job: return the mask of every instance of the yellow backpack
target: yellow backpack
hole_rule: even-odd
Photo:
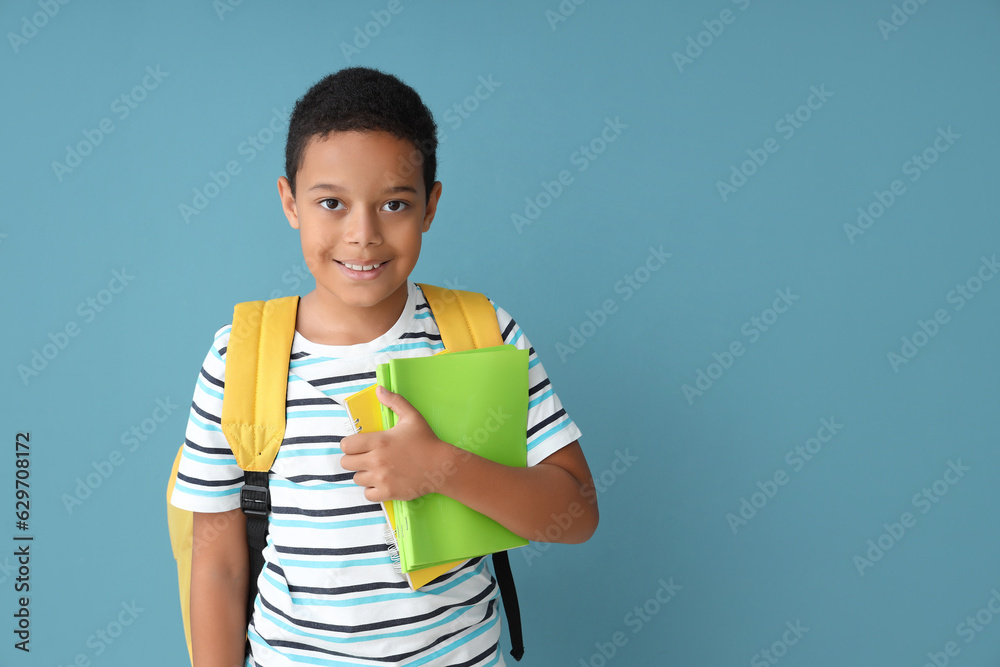
[[[266,536],[268,503],[267,476],[284,436],[288,368],[299,297],[291,296],[265,301],[244,302],[235,306],[227,356],[225,387],[223,396],[222,429],[246,478],[241,494],[241,504],[247,516],[251,566],[250,611],[256,596],[256,582],[263,560],[261,553]],[[457,351],[503,344],[494,309],[484,295],[420,284],[441,333],[446,350]],[[190,622],[190,584],[193,541],[193,513],[174,507],[170,502],[183,449],[183,444],[175,457],[167,488],[167,513],[171,545],[177,567],[183,624],[189,653],[193,661]],[[523,654],[519,610],[506,551],[493,554],[493,568],[500,590],[513,647],[511,653],[518,661]]]

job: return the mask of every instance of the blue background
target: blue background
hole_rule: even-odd
[[[244,2],[224,12],[211,2],[69,3],[48,19],[37,1],[17,0],[0,8],[4,206],[0,234],[4,318],[0,385],[5,469],[0,481],[0,659],[3,665],[69,665],[79,654],[96,666],[179,665],[186,660],[165,518],[165,485],[201,361],[236,301],[309,292],[297,237],[282,215],[274,183],[283,170],[283,133],[253,155],[239,147],[324,75],[348,65],[376,66],[399,76],[419,92],[440,122],[442,201],[413,278],[487,292],[525,327],[567,409],[582,428],[584,450],[600,486],[601,525],[591,541],[511,556],[522,600],[529,665],[765,665],[765,648],[784,665],[923,665],[952,642],[950,665],[995,665],[1000,653],[1000,621],[987,605],[1000,583],[1000,535],[997,531],[997,330],[1000,287],[987,263],[1000,249],[996,205],[1000,5],[994,1],[900,3],[882,2],[569,2],[560,3],[409,2],[366,42],[357,36],[388,3]],[[13,649],[14,439],[31,432],[31,654]],[[232,159],[241,171],[187,222],[179,211]],[[52,168],[106,117],[115,128],[67,174]],[[88,498],[67,507],[65,499],[117,449],[124,459]],[[80,328],[35,376],[18,372],[71,321]],[[180,406],[131,452],[122,435],[153,417],[158,399]],[[847,229],[897,178],[905,189],[866,230]],[[98,313],[79,308],[122,270],[135,277]],[[142,83],[148,66],[166,74],[123,119],[118,98]],[[95,638],[132,601],[143,611],[110,646]],[[826,419],[843,426],[802,466],[788,452],[807,446]],[[904,343],[941,308],[947,321],[903,358]],[[564,170],[574,179],[552,200],[537,196]],[[528,197],[545,206],[535,220],[517,227]],[[610,144],[597,141],[608,118],[626,125]],[[780,289],[797,297],[783,313],[769,312]],[[655,272],[642,267],[659,247],[672,256]],[[485,99],[472,101],[481,77],[500,83]],[[665,605],[655,600],[662,581],[681,587]],[[938,154],[934,139],[949,129],[959,137]],[[914,155],[936,159],[912,181]],[[780,120],[798,111],[802,120],[791,136]],[[766,162],[743,164],[772,138]],[[809,629],[798,639],[785,623]],[[743,355],[725,357],[737,340]]]

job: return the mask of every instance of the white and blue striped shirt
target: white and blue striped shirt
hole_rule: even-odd
[[[499,590],[483,558],[474,559],[417,591],[410,590],[404,577],[394,569],[385,540],[386,522],[380,504],[367,501],[362,488],[353,483],[353,472],[341,468],[339,441],[353,432],[342,399],[375,382],[375,367],[391,358],[429,356],[443,349],[439,330],[420,288],[408,281],[408,298],[400,319],[384,334],[371,342],[343,347],[315,344],[296,332],[292,344],[287,393],[285,436],[270,473],[271,510],[265,558],[249,632],[252,654],[246,665],[272,667],[349,665],[485,667],[505,665],[498,646],[501,628]],[[172,503],[179,508],[200,512],[222,512],[238,508],[243,475],[221,430],[226,348],[231,326],[221,328],[198,376]],[[504,342],[529,351],[528,465],[534,465],[580,436],[580,431],[562,407],[534,350],[511,316],[494,304]]]

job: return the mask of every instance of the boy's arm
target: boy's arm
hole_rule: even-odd
[[[365,487],[366,499],[376,502],[392,499],[409,500],[425,493],[430,483],[434,491],[450,497],[495,520],[519,536],[536,541],[578,543],[586,541],[596,529],[599,516],[591,473],[578,442],[569,443],[534,466],[525,468],[504,466],[438,439],[418,411],[401,396],[378,387],[378,399],[398,415],[397,425],[386,431],[348,436],[341,441],[343,468],[356,471],[354,482]]]
[[[193,667],[240,667],[244,664],[247,623],[246,615],[249,574],[248,549],[246,539],[246,521],[241,509],[218,513],[193,512],[193,541],[190,606],[193,660]]]
[[[574,441],[550,455],[534,466],[523,468],[505,466],[450,445],[444,450],[442,467],[449,469],[449,460],[454,467],[454,474],[446,475],[438,491],[497,521],[519,536],[539,542],[580,543],[590,539],[600,519],[590,471],[578,441]]]

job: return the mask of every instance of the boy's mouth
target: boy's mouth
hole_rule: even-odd
[[[342,271],[350,278],[357,280],[371,280],[378,276],[382,271],[389,260],[377,261],[370,260],[364,261],[347,261],[333,260],[342,267]]]
[[[337,262],[352,270],[359,271],[368,271],[376,269],[385,262],[356,263],[348,262]]]

